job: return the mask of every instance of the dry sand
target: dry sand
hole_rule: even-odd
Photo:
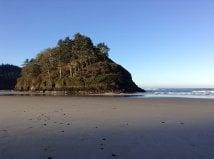
[[[121,159],[214,159],[214,100],[202,99],[180,99],[176,98],[166,99],[137,99],[121,97],[45,97],[8,96],[0,96],[0,159],[99,159],[112,159],[116,158]]]

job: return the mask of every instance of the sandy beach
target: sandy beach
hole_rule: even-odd
[[[116,158],[125,159],[214,159],[214,100],[210,99],[194,99],[172,98],[153,98],[143,99],[119,97],[52,97],[18,96],[0,96],[0,159],[112,159]]]

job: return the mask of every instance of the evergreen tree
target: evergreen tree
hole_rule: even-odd
[[[99,48],[100,53],[101,53],[106,56],[108,57],[110,55],[108,53],[110,50],[106,44],[104,43],[99,43],[97,46],[98,50]]]

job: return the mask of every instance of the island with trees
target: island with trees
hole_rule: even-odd
[[[110,59],[108,54],[109,50],[108,46],[104,43],[100,43],[95,46],[90,38],[79,33],[77,33],[71,38],[67,37],[63,40],[59,40],[56,47],[46,49],[38,54],[36,57],[31,59],[24,62],[20,78],[18,78],[16,86],[16,90],[21,91],[41,91],[45,92],[52,91],[64,91],[74,94],[103,93],[111,92],[116,93],[123,93],[144,92],[144,90],[138,87],[133,81],[130,73],[120,65],[116,64],[113,60]]]

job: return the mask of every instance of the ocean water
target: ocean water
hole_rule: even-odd
[[[137,94],[139,98],[142,97],[142,98],[147,97],[173,97],[190,98],[213,98],[214,100],[214,88],[161,88],[159,89],[147,89],[145,94]]]

